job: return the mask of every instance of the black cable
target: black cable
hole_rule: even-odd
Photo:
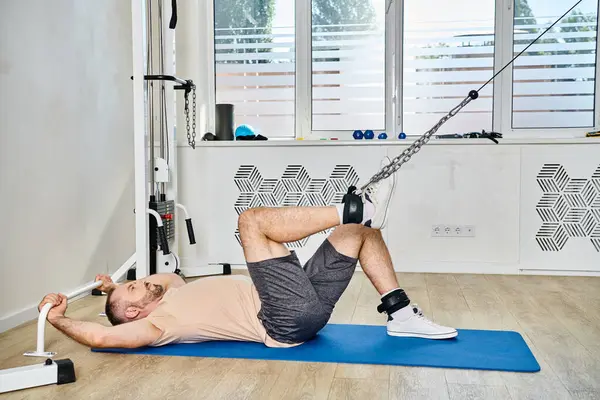
[[[171,5],[171,12],[172,10],[169,26],[170,29],[175,29],[177,24],[178,17],[177,12],[177,4],[176,0],[172,0]]]
[[[163,106],[164,114],[165,126],[166,144],[167,148],[166,157],[167,166],[170,162],[169,141],[169,129],[167,113],[166,96],[165,88],[163,86],[162,93],[163,98],[163,102],[164,108]]]
[[[168,166],[169,162],[168,153],[168,125],[166,108],[165,84],[163,80],[161,83],[161,119],[163,119],[161,126],[161,135],[165,136],[166,148],[166,153],[165,160]],[[164,73],[165,68],[164,53],[164,40],[162,27],[163,25],[163,17],[162,13],[163,7],[162,0],[159,0],[159,5],[160,11],[159,15],[160,23],[160,33],[159,38],[160,42],[159,47],[159,60],[161,67],[161,73],[165,74]]]
[[[161,135],[164,135],[166,142],[166,154],[165,159],[168,167],[170,161],[169,154],[169,133],[167,113],[166,94],[164,80],[161,84],[161,94],[162,106],[161,113],[164,119],[164,125],[161,125]],[[164,52],[165,53],[163,32],[162,29],[162,0],[159,0],[159,11],[160,26],[161,28],[159,38],[160,42],[159,49],[160,58],[159,59],[161,66],[161,73],[164,74],[165,66]]]
[[[495,74],[484,84],[476,91],[479,92],[492,81],[510,65],[530,47],[546,33],[565,17],[569,13],[580,3],[584,0],[580,0],[574,5],[558,19],[552,24],[541,34],[535,39],[519,53],[508,63],[500,70]]]

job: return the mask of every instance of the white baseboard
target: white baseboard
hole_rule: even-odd
[[[412,264],[408,262],[402,265],[398,268],[396,268],[396,272],[418,273],[436,273],[459,274],[476,274],[515,275],[519,274],[518,265],[514,264],[477,263],[433,262],[421,262]]]
[[[470,263],[420,263],[412,265],[408,263],[400,268],[396,268],[396,272],[415,273],[436,273],[459,274],[482,274],[505,275],[533,275],[556,276],[600,276],[600,271],[582,270],[569,270],[531,269],[522,268],[517,264]],[[231,264],[232,270],[246,270],[247,268],[245,264]],[[359,264],[356,271],[362,271]]]
[[[0,317],[0,333],[2,333],[26,323],[31,322],[37,321],[39,314],[38,308],[39,303],[35,303],[21,310],[8,315]],[[73,298],[74,299],[69,300],[69,303],[76,301],[92,293],[89,291]]]
[[[40,303],[36,303],[21,310],[5,316],[0,316],[0,333],[4,332],[11,329],[28,322],[37,320],[39,315],[37,307]],[[114,278],[116,282],[121,281],[126,275],[127,271],[135,266],[136,262],[135,253],[128,258],[112,275],[120,278]],[[87,290],[76,296],[69,299],[69,304],[91,294],[91,290]],[[75,291],[69,291],[65,293],[73,293],[86,287],[94,283],[94,281],[90,281],[76,289]]]
[[[189,267],[182,267],[181,270],[184,276],[189,277],[207,276],[216,275],[223,275],[223,266],[220,264],[208,264],[203,266]]]
[[[535,275],[554,276],[589,277],[600,277],[600,271],[584,270],[563,270],[541,269],[520,269],[519,273],[523,275]]]
[[[396,272],[427,273],[469,274],[480,274],[484,275],[488,274],[499,275],[533,275],[556,276],[600,276],[600,271],[583,270],[579,270],[575,268],[568,270],[549,269],[539,268],[524,268],[523,264],[469,263],[420,263],[412,265],[408,263]]]
[[[470,263],[459,264],[453,263],[420,263],[413,265],[407,264],[402,266],[401,268],[396,268],[396,272],[415,273],[436,273],[459,274],[506,274],[510,275],[523,274],[526,272],[520,272],[517,266],[513,265]],[[232,270],[245,270],[248,268],[243,264],[231,264]],[[362,271],[359,263],[357,266],[357,271]]]
[[[24,309],[0,318],[0,333],[2,333],[28,322],[36,320],[38,317],[39,313],[37,309],[37,303]]]

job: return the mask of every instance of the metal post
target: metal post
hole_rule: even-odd
[[[177,91],[179,97],[176,105],[180,108],[184,102],[183,95],[184,91],[180,90],[174,90],[174,85],[163,82],[165,87],[164,92],[164,96],[166,104],[166,130],[165,135],[168,138],[165,151],[165,156],[168,161],[169,173],[169,181],[165,188],[165,192],[168,199],[178,202],[178,185],[177,172],[178,168],[177,143],[175,128],[176,119],[174,106],[175,104],[175,94]],[[176,35],[177,29],[170,29],[169,24],[165,23],[163,29],[164,51],[164,57],[163,74],[175,75],[175,69],[174,40]],[[172,5],[170,1],[163,1],[163,15],[168,21],[172,12]],[[179,252],[179,244],[178,235],[175,234],[171,246],[175,252]],[[178,230],[178,224],[175,224],[175,229]],[[183,84],[188,84],[184,80]],[[177,27],[181,26],[178,23]]]
[[[159,120],[160,132],[160,158],[167,160],[166,151],[166,145],[165,134],[167,134],[168,129],[165,114],[166,105],[165,98],[165,81],[160,81],[160,96],[159,100],[160,116]],[[165,74],[164,52],[165,52],[163,15],[164,11],[164,5],[162,0],[158,0],[158,35],[159,43],[158,47],[159,49],[158,66],[160,74]],[[161,181],[160,188],[160,193],[166,195],[167,184]]]
[[[149,150],[150,154],[149,159],[149,170],[150,192],[151,195],[155,195],[156,192],[154,176],[155,160],[155,149],[154,145],[155,141],[155,120],[154,115],[155,111],[154,94],[154,81],[149,81],[147,85],[147,104],[149,124],[148,123],[149,135]],[[146,70],[148,75],[154,74],[154,63],[153,50],[154,46],[153,31],[153,8],[152,6],[153,0],[146,0],[146,12],[145,16],[146,30]],[[146,201],[150,201],[148,197]]]
[[[132,10],[133,80],[133,108],[134,130],[134,155],[135,177],[135,207],[137,211],[135,215],[136,221],[136,275],[138,279],[148,275],[149,238],[148,218],[146,212],[149,197],[148,193],[147,146],[147,140],[145,132],[145,123],[144,106],[145,102],[144,87],[145,83],[144,76],[144,20],[145,0],[131,0]]]

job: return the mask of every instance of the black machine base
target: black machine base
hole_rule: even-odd
[[[130,269],[129,269],[127,273],[127,278],[125,278],[129,281],[133,281],[137,279],[136,276],[136,269],[134,268]]]
[[[128,281],[132,281],[136,280],[136,270],[137,269],[133,268],[127,271],[127,279]],[[223,275],[231,275],[232,270],[231,269],[231,265],[228,263],[222,263],[223,269]],[[181,271],[179,270],[175,272],[179,275],[181,275]]]
[[[223,275],[231,275],[231,265],[227,263],[223,263],[225,264],[222,264],[223,268]]]
[[[57,380],[57,384],[59,385],[71,383],[76,381],[74,366],[73,362],[69,359],[65,359],[61,360],[57,360],[53,361],[57,364],[57,374],[58,372]],[[52,362],[51,360],[48,361]]]

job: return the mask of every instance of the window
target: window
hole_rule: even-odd
[[[353,130],[386,131],[391,139],[401,132],[413,137],[422,135],[465,98],[471,90],[478,89],[573,5],[566,0],[552,2],[541,0],[465,0],[459,5],[442,0],[214,0],[214,53],[216,102],[234,104],[235,125],[247,124],[268,138],[324,138],[334,136],[342,140],[352,140]],[[460,134],[493,130],[507,137],[574,137],[599,128],[595,112],[600,100],[596,97],[598,8],[600,0],[583,0],[545,35],[479,93],[479,97],[441,127],[437,134]]]
[[[512,128],[555,128],[592,127],[595,122],[594,116],[596,60],[597,0],[585,0],[552,29],[515,61],[513,68]],[[519,53],[544,30],[561,16],[574,3],[566,1],[531,1],[529,5],[526,0],[515,2],[514,19],[514,52]]]
[[[494,31],[495,7],[494,0],[464,0],[458,8],[454,3],[443,0],[422,0],[405,2],[404,13],[403,102],[403,129],[406,134],[419,135],[428,130],[468,95],[469,91],[481,87],[494,73]],[[493,82],[482,90],[478,99],[472,102],[439,130],[437,134],[492,130]]]
[[[215,42],[216,103],[229,103],[234,105],[235,126],[246,124],[254,128],[256,132],[269,137],[293,137],[295,129],[295,25],[293,1],[239,0],[215,0],[214,6]]]
[[[352,131],[358,129],[385,130],[385,4],[383,0],[312,0],[312,131],[336,131],[341,130]]]

